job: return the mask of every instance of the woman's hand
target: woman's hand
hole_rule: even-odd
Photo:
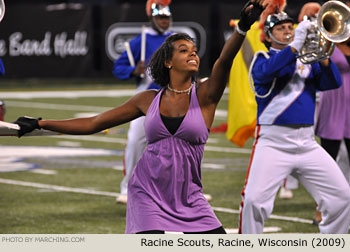
[[[263,6],[264,0],[254,0],[252,1],[248,1],[241,11],[240,18],[240,20],[238,24],[238,28],[243,32],[247,32],[250,28],[253,23],[259,19],[260,15],[265,8],[264,4]]]
[[[37,119],[31,117],[23,116],[25,117],[20,117],[14,122],[13,123],[17,124],[20,126],[20,130],[18,130],[18,137],[20,137],[27,133],[31,132],[36,129],[40,129],[39,122],[40,119],[41,121],[41,118],[37,118]]]

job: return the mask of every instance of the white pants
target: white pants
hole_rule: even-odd
[[[337,163],[342,171],[345,177],[349,184],[350,184],[350,164],[347,150],[344,141],[342,141],[340,147],[339,152],[337,158]]]
[[[140,117],[130,122],[130,127],[128,133],[128,138],[126,147],[124,153],[124,177],[120,185],[121,194],[127,194],[128,182],[135,167],[137,163],[141,157],[146,145],[146,139],[145,135],[144,124],[145,116]]]
[[[131,121],[130,126],[128,132],[128,137],[126,147],[124,153],[124,177],[120,185],[120,194],[127,194],[128,182],[137,163],[141,157],[144,150],[146,146],[146,139],[145,135],[144,124],[145,116],[143,116]],[[152,81],[147,73],[145,77],[137,88],[136,93],[141,93],[139,92],[145,91],[152,82]]]
[[[298,178],[300,182],[315,200],[318,206],[318,210],[322,213],[322,221],[319,225],[320,233],[348,233],[348,229],[350,224],[350,187],[336,163],[331,157],[314,139],[314,131],[313,127],[306,127],[294,128],[271,125],[257,126],[256,136],[258,136],[255,141],[245,187],[242,193],[242,197],[240,221],[240,233],[263,233],[264,221],[267,220],[272,212],[276,194],[283,180],[291,173]]]
[[[292,175],[288,175],[286,179],[283,182],[282,188],[283,187],[289,190],[294,190],[298,189],[298,182],[297,178],[296,178]]]

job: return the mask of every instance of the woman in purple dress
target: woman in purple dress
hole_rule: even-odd
[[[315,134],[320,137],[321,145],[332,157],[336,161],[340,148],[341,142],[343,139],[347,150],[347,157],[350,158],[350,39],[342,43],[337,44],[331,58],[338,68],[341,74],[343,83],[341,87],[337,89],[321,92],[317,115],[317,119],[315,131]],[[314,224],[318,224],[322,221],[321,213],[316,209],[313,220]],[[350,167],[341,167],[346,178],[349,177],[349,171]],[[350,5],[350,1],[346,1],[348,5]]]
[[[337,44],[334,52],[331,58],[337,66],[342,76],[343,85],[340,88],[323,92],[320,94],[320,98],[318,110],[316,129],[316,135],[321,138],[321,146],[336,160],[339,150],[341,142],[344,139],[348,154],[350,157],[350,39],[342,43]]]
[[[149,64],[149,68],[154,81],[162,87],[160,91],[150,90],[137,94],[124,104],[118,107],[93,117],[63,120],[42,120],[31,118],[21,117],[16,121],[21,127],[19,136],[38,128],[69,134],[90,134],[122,124],[145,115],[145,128],[147,143],[147,147],[137,165],[129,182],[127,210],[126,233],[163,233],[167,231],[190,233],[226,233],[203,194],[201,179],[201,161],[203,156],[204,146],[208,137],[208,130],[211,126],[213,121],[216,107],[225,89],[232,63],[243,42],[246,33],[257,19],[264,8],[262,0],[251,0],[242,8],[240,21],[235,32],[225,44],[220,56],[214,64],[210,78],[199,85],[193,80],[199,68],[199,59],[194,41],[187,34],[177,34],[170,36],[154,54]]]

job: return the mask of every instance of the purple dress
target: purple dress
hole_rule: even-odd
[[[157,230],[180,232],[200,232],[215,229],[221,226],[211,207],[202,194],[201,171],[201,162],[204,150],[204,146],[208,138],[208,131],[201,112],[196,93],[195,85],[193,85],[189,108],[181,124],[173,136],[162,122],[159,109],[161,97],[165,89],[161,90],[155,97],[147,112],[145,120],[145,130],[147,142],[147,146],[133,173],[128,185],[128,195],[126,225],[126,233],[134,233],[142,231]]]
[[[317,118],[316,128],[315,132],[318,137],[335,140],[340,140],[344,138],[350,138],[350,67],[348,62],[343,53],[336,47],[334,52],[331,58],[338,68],[341,74],[342,78],[343,84],[340,88],[332,90],[326,91],[320,93],[320,99]]]

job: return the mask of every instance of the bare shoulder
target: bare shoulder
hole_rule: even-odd
[[[151,103],[154,98],[159,91],[160,90],[155,90],[151,89],[153,90],[147,90],[139,93],[134,96],[134,99],[141,100],[146,102],[147,101]]]
[[[160,91],[158,90],[147,90],[137,94],[132,98],[142,112],[145,114],[147,113],[148,109],[157,93]]]

